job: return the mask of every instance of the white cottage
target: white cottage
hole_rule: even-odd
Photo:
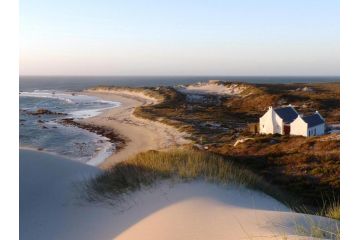
[[[259,119],[259,132],[263,134],[274,134],[291,135],[314,136],[320,135],[324,134],[325,126],[325,122],[323,117],[317,112],[311,115],[303,117],[290,105],[283,107],[275,108],[269,107],[268,111]]]
[[[290,133],[292,135],[313,136],[323,135],[325,132],[325,121],[318,111],[314,112],[316,113],[307,116],[303,116],[303,117],[299,115],[290,125],[291,130]]]

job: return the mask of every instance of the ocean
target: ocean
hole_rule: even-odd
[[[99,115],[103,110],[115,107],[121,104],[117,102],[104,101],[95,97],[91,97],[79,94],[73,94],[65,91],[43,90],[35,90],[30,92],[21,92],[19,100],[20,111],[19,114],[19,141],[22,148],[36,149],[56,154],[89,164],[96,165],[111,154],[114,149],[114,145],[106,138],[90,132],[86,130],[71,126],[65,126],[59,122],[65,118],[81,119]],[[58,114],[35,114],[40,109],[45,109]]]
[[[86,96],[79,93],[73,94],[72,91],[80,91],[86,88],[99,85],[112,85],[133,87],[148,86],[168,86],[182,84],[187,84],[207,81],[213,79],[218,79],[224,81],[234,81],[254,83],[301,83],[338,82],[340,77],[228,77],[218,76],[158,77],[83,77],[23,77],[21,76],[19,80],[20,85],[19,94],[20,111],[19,126],[20,132],[19,139],[21,148],[35,149],[59,155],[89,164],[96,165],[110,155],[114,149],[114,145],[109,142],[107,138],[97,135],[86,130],[71,126],[65,126],[60,123],[61,119],[66,118],[82,119],[100,114],[103,110],[118,106],[122,103],[106,101],[93,97]],[[32,114],[40,109],[44,109],[63,114],[37,115]]]

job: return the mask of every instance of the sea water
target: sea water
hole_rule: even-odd
[[[66,126],[60,123],[60,119],[68,118],[81,119],[95,116],[107,109],[121,105],[117,102],[105,101],[98,98],[81,94],[63,91],[47,90],[36,90],[27,92],[20,92],[19,98],[20,112],[19,122],[20,128],[20,134],[19,138],[21,147],[40,150],[60,155],[83,162],[94,165],[98,164],[111,154],[115,146],[106,138],[77,127],[71,126]],[[60,114],[50,114],[32,115],[39,109],[46,109]]]

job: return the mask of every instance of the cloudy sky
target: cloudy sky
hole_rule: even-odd
[[[142,0],[94,0],[90,1],[80,0],[45,1],[41,0],[20,0],[20,75],[27,75],[327,75],[339,75],[339,0],[210,0],[204,1],[182,0],[158,0],[154,1]]]

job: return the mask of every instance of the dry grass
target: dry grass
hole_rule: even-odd
[[[339,199],[340,179],[340,141],[335,139],[327,140],[326,136],[313,138],[266,135],[264,136],[248,136],[253,139],[240,144],[235,147],[233,145],[234,141],[228,144],[215,145],[210,147],[209,150],[227,157],[232,157],[234,160],[263,177],[268,181],[286,191],[302,199],[306,205],[320,209],[323,208],[323,199],[329,203],[333,197]]]
[[[333,239],[335,240],[340,239],[340,203],[334,196],[328,200],[323,200],[323,208],[318,211],[314,213],[306,208],[305,206],[301,206],[298,208],[296,208],[296,211],[306,214],[303,220],[299,221],[298,222],[294,221],[295,230],[297,234],[311,237],[321,239]],[[338,221],[328,221],[327,217]],[[318,216],[325,217],[327,218],[318,218]]]
[[[133,158],[121,163],[106,171],[101,175],[89,181],[86,186],[86,194],[88,200],[97,202],[104,201],[115,205],[119,199],[126,194],[146,186],[150,186],[160,180],[171,179],[175,181],[189,181],[198,179],[218,184],[233,185],[241,185],[252,189],[261,191],[271,196],[297,211],[309,214],[313,214],[304,207],[298,207],[298,203],[293,200],[289,195],[284,193],[274,186],[263,180],[262,178],[232,161],[215,154],[191,149],[173,149],[166,151],[150,151],[139,154]],[[303,221],[293,223],[297,234],[310,237],[332,239],[339,239],[339,223],[330,225],[326,224],[326,221],[319,221],[314,219],[312,215],[307,215]],[[328,208],[316,214],[319,215],[339,219],[339,203],[330,203]]]
[[[321,220],[316,219],[311,215],[306,215],[304,222],[298,223],[294,222],[297,234],[302,235],[308,236],[321,239],[336,239],[334,240],[340,239],[340,224],[339,220],[340,216],[340,207],[339,202],[335,201],[329,203],[329,207],[320,211],[315,214],[318,216],[323,216],[338,220],[337,222],[333,221],[330,225],[325,219]],[[308,212],[304,211],[303,212],[308,214]]]
[[[340,238],[340,229],[339,222],[330,226],[326,224],[318,222],[314,220],[309,216],[308,216],[304,224],[302,223],[295,223],[295,230],[298,235],[307,236],[312,238],[321,239],[328,239],[339,240]]]
[[[328,205],[330,206],[325,210],[325,216],[327,216],[327,217],[335,219],[340,220],[340,203],[338,202],[334,202]]]
[[[133,158],[119,164],[90,181],[87,187],[88,196],[90,200],[103,199],[112,199],[120,194],[139,189],[140,187],[153,184],[155,181],[163,179],[190,180],[200,179],[211,182],[223,184],[239,185],[243,185],[253,189],[259,190],[289,205],[294,203],[290,197],[266,182],[260,177],[248,170],[238,165],[215,154],[200,151],[185,149],[174,149],[167,151],[150,151],[139,154]]]

